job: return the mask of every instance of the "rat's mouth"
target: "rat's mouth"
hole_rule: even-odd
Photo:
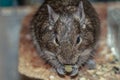
[[[66,73],[70,73],[71,76],[74,76],[78,74],[78,66],[76,65],[66,65],[64,66]]]
[[[69,60],[64,60],[60,58],[62,57],[57,57],[57,58],[59,62],[60,66],[56,68],[57,73],[63,76],[67,74],[68,75],[72,76],[72,77],[77,75],[79,71],[79,67],[77,63],[78,61],[76,58],[77,61],[74,60],[73,62]],[[66,65],[66,63],[67,63],[67,64]]]
[[[57,68],[57,72],[61,75],[69,74],[71,76],[76,76],[78,74],[78,70],[79,70],[77,65],[65,65],[59,68]]]

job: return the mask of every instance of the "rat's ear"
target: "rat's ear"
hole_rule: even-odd
[[[52,22],[56,22],[58,20],[59,16],[56,12],[55,14],[55,11],[48,5],[47,5],[49,16],[49,21]]]
[[[74,17],[80,20],[80,22],[83,22],[85,19],[85,15],[83,3],[84,2],[80,1],[77,11],[75,12]]]

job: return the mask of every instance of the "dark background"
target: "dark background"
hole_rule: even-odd
[[[0,6],[3,7],[15,6],[19,6],[18,5],[20,6],[25,5],[33,5],[38,4],[43,2],[45,0],[0,0]],[[116,1],[120,1],[120,0],[90,0],[88,1],[99,2],[103,2]]]

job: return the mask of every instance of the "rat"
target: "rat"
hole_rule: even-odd
[[[37,49],[38,53],[43,60],[49,63],[56,71],[59,75],[65,75],[69,72],[70,76],[74,76],[78,74],[80,67],[81,67],[85,64],[87,65],[89,69],[94,69],[96,64],[93,57],[90,56],[92,56],[96,53],[93,52],[96,50],[97,44],[99,40],[100,32],[100,21],[97,13],[91,4],[88,0],[45,0],[45,1],[40,7],[33,17],[32,21],[31,22],[31,32],[33,40]]]

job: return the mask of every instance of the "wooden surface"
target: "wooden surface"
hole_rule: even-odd
[[[19,51],[19,64],[18,69],[20,73],[28,77],[33,78],[41,79],[46,80],[70,80],[71,78],[67,76],[63,78],[63,77],[58,76],[55,71],[51,68],[51,66],[45,63],[38,55],[35,48],[34,47],[30,34],[29,27],[30,29],[29,23],[32,18],[33,14],[29,14],[31,15],[26,16],[25,20],[24,18],[22,29],[20,35]],[[106,25],[107,27],[106,23],[107,9],[107,5],[102,3],[101,3],[94,4],[95,7],[97,11],[100,16],[101,21],[102,25],[101,27],[102,31],[101,29],[102,33],[101,31],[102,35],[101,40],[104,40],[106,35],[107,34],[105,34],[107,30],[106,29]],[[74,80],[78,80],[79,78],[79,76],[73,79]],[[101,52],[103,48],[100,48],[99,51],[101,50]]]

